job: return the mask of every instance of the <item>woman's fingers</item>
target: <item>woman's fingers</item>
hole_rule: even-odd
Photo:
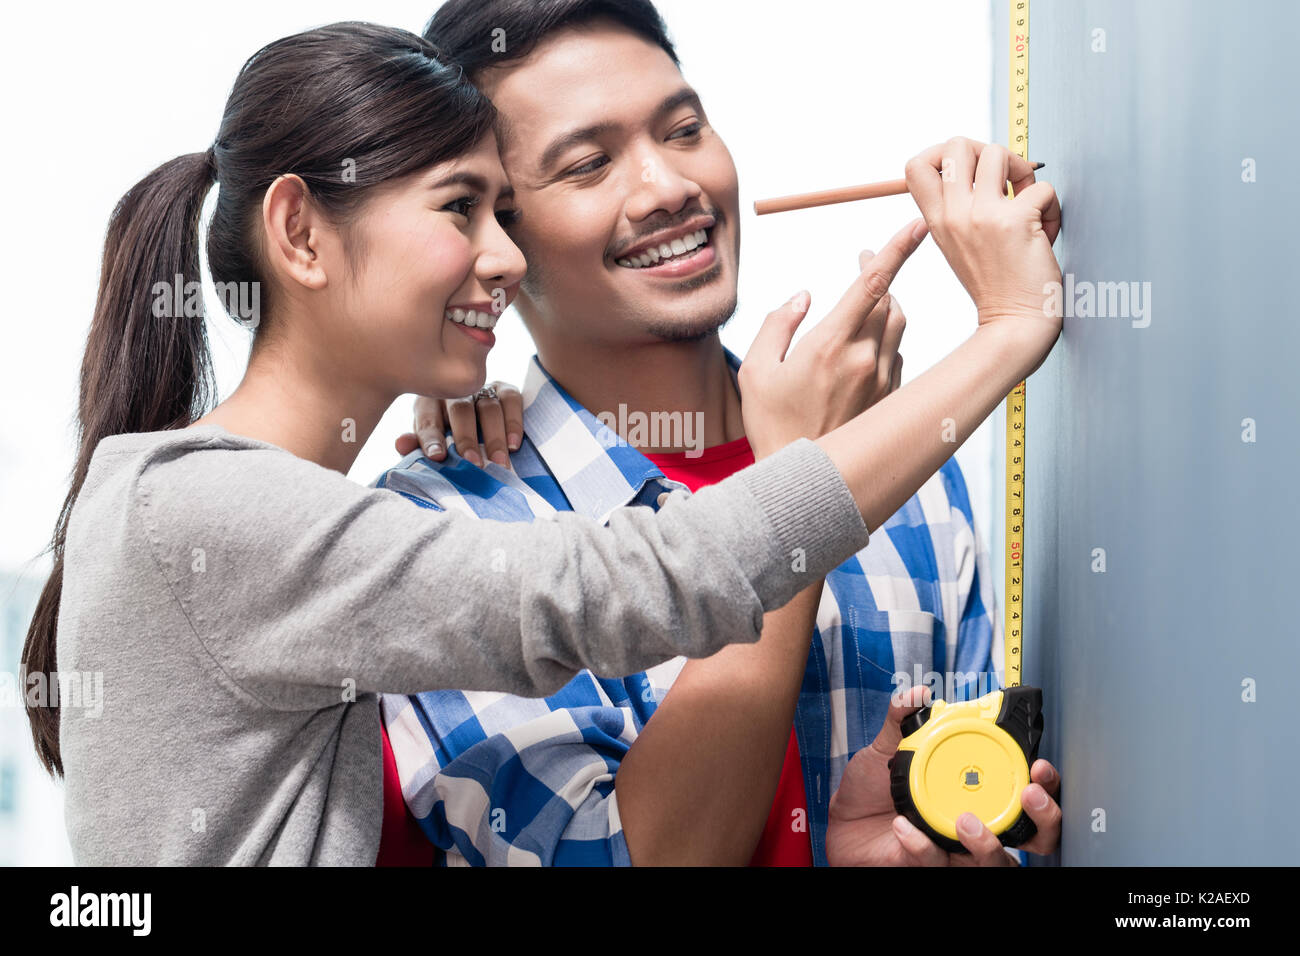
[[[395,449],[404,456],[419,447],[427,458],[437,461],[445,461],[447,449],[446,436],[449,427],[461,457],[480,467],[484,464],[483,451],[491,461],[510,468],[509,452],[520,449],[523,433],[523,404],[521,392],[511,384],[497,381],[492,384],[497,396],[494,400],[478,394],[451,400],[443,400],[422,396],[417,397],[414,406],[414,432],[401,435],[395,440]],[[480,429],[483,436],[483,444],[479,442]]]
[[[1008,178],[1016,195],[1036,182],[1036,174],[1032,164],[1020,158],[1018,154],[1012,153]]]
[[[931,226],[942,218],[944,208],[943,203],[942,158],[945,144],[937,144],[908,160],[905,169],[905,177],[909,192],[925,220]]]
[[[971,190],[979,154],[974,141],[964,137],[955,137],[946,142],[941,163],[941,177],[945,213],[950,215],[958,210],[969,208],[971,203]]]
[[[985,144],[980,152],[975,171],[973,201],[975,207],[1007,201],[1006,187],[1009,180],[1011,152],[998,144]]]
[[[508,383],[496,382],[494,384],[501,406],[505,427],[507,448],[512,452],[520,449],[524,431],[523,418],[523,403],[522,396],[518,389]]]
[[[446,423],[441,400],[419,395],[414,402],[414,433],[419,445],[426,457],[438,461],[444,460],[446,453]]]
[[[1024,202],[1037,208],[1044,231],[1050,244],[1054,242],[1061,228],[1061,209],[1058,196],[1050,183],[1033,183],[1017,195],[1013,201]]]
[[[489,460],[503,467],[509,468],[509,458],[507,446],[507,432],[503,405],[498,391],[498,398],[485,394],[479,394],[474,399],[474,407],[482,437],[482,443]],[[458,440],[457,447],[462,447]]]
[[[478,431],[478,423],[473,396],[446,401],[446,412],[452,432],[452,438],[461,457],[477,466],[482,466],[483,460],[479,452]]]

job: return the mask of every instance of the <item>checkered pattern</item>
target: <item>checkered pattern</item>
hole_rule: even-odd
[[[382,697],[382,707],[407,804],[448,865],[628,865],[629,857],[619,818],[614,779],[620,763],[686,661],[680,658],[621,680],[600,679],[585,670],[552,698],[527,699],[496,693],[445,691]],[[977,534],[964,480],[955,460],[949,460],[871,539],[869,545],[826,577],[796,715],[815,864],[824,865],[828,805],[851,755],[871,742],[882,726],[897,671],[916,684],[942,673],[949,699],[966,699],[1000,686],[1001,640],[996,632],[988,557]],[[512,456],[514,472],[490,463],[479,469],[451,450],[441,465],[413,453],[376,481],[426,507],[462,510],[493,520],[531,521],[568,509],[604,522],[615,508],[627,505],[655,506],[660,492],[680,487],[565,393],[533,357],[524,383],[524,446]]]

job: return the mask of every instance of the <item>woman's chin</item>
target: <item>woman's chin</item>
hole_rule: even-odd
[[[446,368],[439,368],[431,383],[431,391],[423,393],[431,396],[450,399],[463,397],[473,394],[483,387],[486,381],[486,370],[485,363],[481,361],[467,365],[461,364]]]

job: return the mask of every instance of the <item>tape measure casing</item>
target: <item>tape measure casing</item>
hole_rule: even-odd
[[[1042,693],[1039,688],[1019,686],[993,692],[975,700],[950,703],[939,700],[904,719],[902,726],[904,737],[890,764],[892,797],[897,811],[944,849],[956,853],[968,853],[957,837],[956,820],[963,812],[974,812],[1005,846],[1019,846],[1037,833],[1035,825],[1020,805],[1020,794],[1030,782],[1029,768],[1036,758],[1043,730]]]

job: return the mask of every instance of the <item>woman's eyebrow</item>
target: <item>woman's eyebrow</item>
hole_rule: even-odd
[[[540,170],[545,171],[571,147],[580,143],[596,139],[608,133],[618,131],[623,125],[613,122],[601,122],[567,132],[554,139],[543,151],[539,165]],[[682,88],[666,97],[652,112],[652,122],[683,105],[691,105],[702,114],[703,108],[697,92],[688,86]]]
[[[487,179],[479,174],[467,171],[459,171],[443,178],[429,186],[430,189],[436,189],[458,184],[463,184],[482,194],[486,194],[490,191]],[[497,195],[497,199],[512,199],[514,195],[513,186],[507,185],[501,188]]]

